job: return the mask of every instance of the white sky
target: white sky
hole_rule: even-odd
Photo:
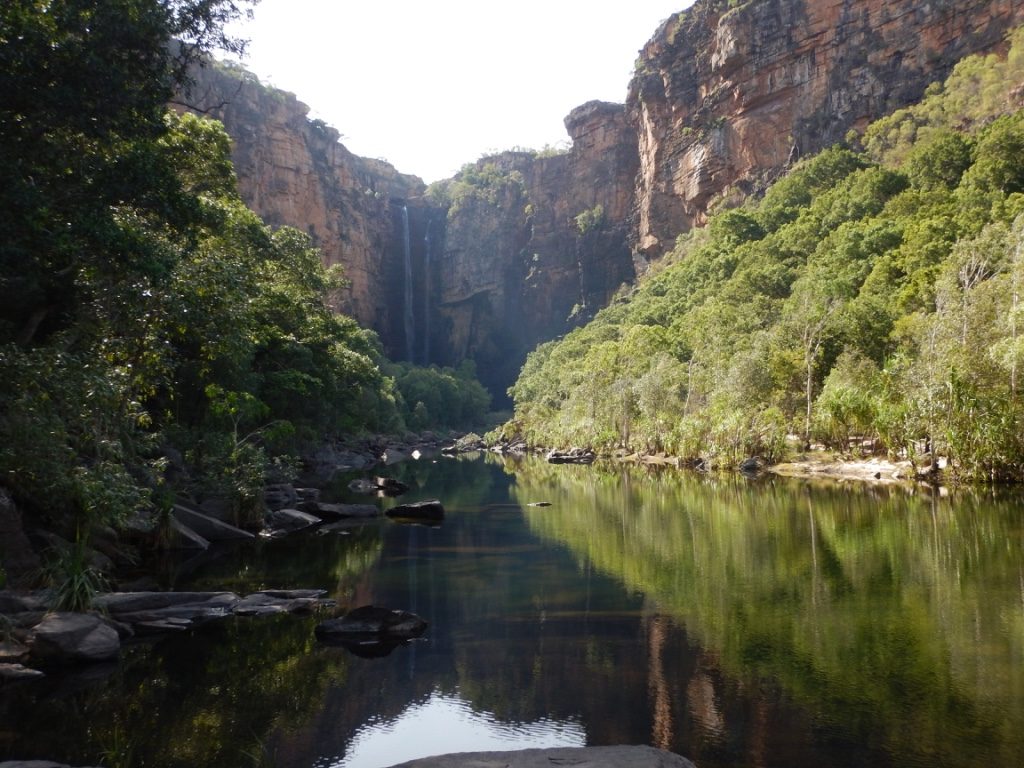
[[[692,4],[693,0],[524,0],[511,3],[464,0],[261,0],[253,20],[232,30],[251,41],[245,65],[265,82],[291,92],[311,107],[311,113],[341,131],[343,144],[358,155],[385,158],[403,172],[416,174],[428,182],[453,175],[462,165],[487,154],[517,146],[536,148],[569,142],[562,121],[572,108],[592,99],[623,102],[637,53],[664,19]]]

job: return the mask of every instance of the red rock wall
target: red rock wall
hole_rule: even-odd
[[[401,246],[394,223],[396,206],[422,195],[426,185],[417,177],[400,173],[387,163],[355,156],[340,143],[338,131],[308,117],[309,108],[291,94],[263,86],[250,74],[210,67],[194,71],[195,84],[184,100],[201,114],[221,120],[232,139],[232,156],[243,200],[270,225],[289,225],[310,234],[328,265],[341,264],[350,283],[340,309],[379,333],[387,349],[398,357],[405,344],[401,336]]]
[[[795,160],[841,140],[847,132],[919,99],[930,82],[943,79],[958,60],[969,54],[998,49],[1009,30],[1024,21],[1024,2],[1009,0],[749,0],[731,9],[725,0],[700,0],[689,10],[666,22],[642,50],[626,103],[638,138],[641,171],[637,178],[634,247],[650,257],[670,249],[677,234],[705,222],[708,207],[734,187],[746,193],[763,187]]]

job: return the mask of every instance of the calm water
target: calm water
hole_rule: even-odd
[[[413,462],[392,472],[414,486],[407,499],[441,498],[450,514],[436,529],[380,522],[355,531],[316,533],[229,551],[170,570],[167,585],[195,588],[327,587],[341,605],[378,604],[411,609],[432,622],[426,637],[383,658],[367,659],[313,641],[314,618],[239,619],[128,647],[120,664],[84,670],[76,676],[0,689],[0,758],[45,757],[79,765],[375,767],[439,752],[563,745],[642,743],[673,749],[707,768],[718,766],[1019,766],[1024,764],[1024,509],[1017,496],[947,498],[853,485],[811,486],[804,483],[547,465],[534,461],[506,465],[492,459]]]

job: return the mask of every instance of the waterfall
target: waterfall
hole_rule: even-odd
[[[430,280],[431,246],[430,230],[433,218],[428,218],[424,238],[423,300],[423,356],[422,361],[423,365],[429,365],[430,361]]]
[[[403,242],[404,252],[404,299],[403,314],[406,354],[406,359],[409,363],[414,362],[415,322],[413,304],[414,298],[412,260],[411,255],[409,218],[407,205],[402,205]]]

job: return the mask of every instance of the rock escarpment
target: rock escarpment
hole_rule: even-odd
[[[623,106],[593,101],[574,110],[564,121],[572,139],[571,150],[558,154],[511,152],[483,159],[461,173],[450,185],[443,254],[434,265],[439,336],[437,347],[447,360],[475,359],[484,384],[499,392],[513,382],[526,353],[537,344],[560,335],[607,304],[616,289],[636,277],[628,244],[633,182],[639,162]]]
[[[1000,50],[1008,31],[1024,21],[1024,4],[1011,0],[702,0],[663,23],[641,51],[624,106],[592,101],[572,111],[565,121],[573,145],[565,153],[506,152],[466,167],[441,194],[428,193],[420,179],[400,173],[385,162],[357,157],[345,149],[336,130],[308,117],[308,109],[293,96],[261,85],[250,74],[220,66],[199,71],[191,100],[198,110],[222,120],[234,141],[233,155],[243,200],[271,224],[288,224],[309,233],[329,264],[342,264],[351,284],[340,308],[379,333],[389,358],[450,365],[474,359],[482,381],[499,396],[515,378],[528,350],[588,319],[647,264],[671,249],[678,235],[705,222],[709,208],[722,199],[761,190],[796,160],[843,139],[847,133],[920,98],[928,84],[942,79],[967,54]]]
[[[272,226],[289,225],[309,234],[328,265],[341,264],[350,283],[338,308],[379,333],[388,351],[404,349],[402,309],[392,298],[402,294],[404,244],[400,228],[395,225],[407,200],[420,197],[426,187],[420,178],[400,173],[385,161],[359,157],[346,150],[336,129],[309,117],[309,108],[292,94],[262,85],[254,76],[240,69],[219,64],[193,70],[194,86],[180,100],[197,113],[221,120],[232,139],[232,156],[241,195],[246,204]]]
[[[746,193],[761,189],[796,159],[841,141],[846,133],[921,98],[928,84],[944,78],[958,60],[970,54],[999,49],[1008,31],[1024,21],[1024,4],[1010,0],[746,0],[700,0],[688,11],[665,21],[641,52],[626,102],[638,141],[641,170],[637,178],[634,246],[638,251],[655,257],[670,248],[678,234],[705,221],[708,207],[733,189]]]

